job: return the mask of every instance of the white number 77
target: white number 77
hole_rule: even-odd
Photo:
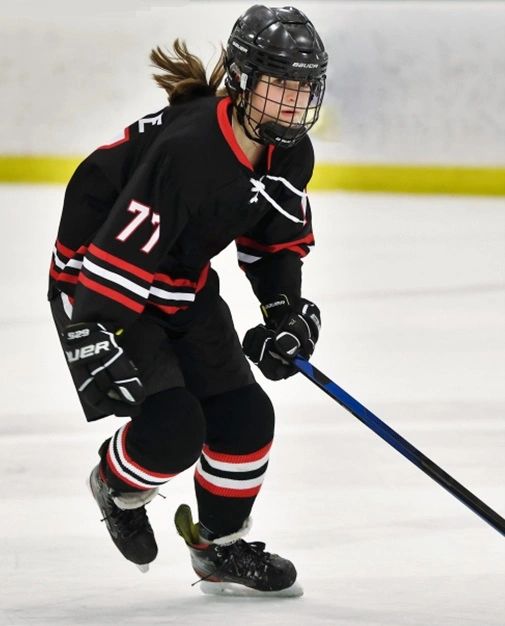
[[[127,211],[136,215],[126,227],[117,235],[116,239],[123,242],[127,240],[151,214],[151,223],[155,228],[151,236],[144,246],[140,249],[145,253],[149,253],[159,240],[160,232],[160,217],[158,213],[152,211],[151,207],[142,204],[133,199],[127,209]]]

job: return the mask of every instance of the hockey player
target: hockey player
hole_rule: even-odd
[[[299,594],[293,563],[266,551],[263,543],[244,541],[251,510],[266,472],[274,429],[274,413],[270,400],[254,378],[243,352],[271,380],[286,378],[297,372],[290,360],[296,355],[311,356],[320,331],[320,309],[301,295],[301,260],[314,242],[306,187],[313,171],[313,152],[307,132],[317,120],[324,92],[327,54],[310,20],[296,8],[269,8],[255,4],[239,18],[208,83],[201,61],[176,39],[173,57],[155,48],[150,58],[162,72],[154,78],[167,91],[171,105],[130,125],[118,139],[97,149],[78,167],[68,186],[50,271],[49,299],[63,349],[87,420],[92,421],[112,414],[131,418],[99,447],[100,463],[91,471],[90,486],[114,542],[124,556],[145,570],[157,555],[156,540],[144,509],[164,483],[194,464],[199,523],[193,524],[190,508],[183,504],[176,513],[176,526],[188,545],[194,569],[215,590],[230,582],[264,593]],[[264,322],[247,332],[241,347],[210,260],[234,240],[238,248],[238,259],[260,303]],[[217,91],[224,76],[227,96]]]

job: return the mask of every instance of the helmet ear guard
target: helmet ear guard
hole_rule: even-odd
[[[250,81],[249,75],[244,72],[243,71],[240,75],[240,88],[244,91],[248,88]]]
[[[225,59],[225,65],[227,72],[225,83],[232,97],[243,91],[254,89],[256,85],[254,79],[254,69],[251,65],[244,63],[240,66],[234,61],[229,61],[228,56]]]

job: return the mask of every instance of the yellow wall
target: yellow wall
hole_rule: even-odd
[[[411,166],[375,164],[321,163],[316,166],[310,186],[312,190],[374,191],[412,193],[443,193],[477,195],[505,195],[505,168],[433,166]],[[31,156],[0,156],[0,183],[48,183],[65,184],[83,157]]]

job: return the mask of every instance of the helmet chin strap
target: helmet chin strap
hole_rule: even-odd
[[[283,146],[283,142],[291,146],[295,139],[306,134],[305,125],[294,125],[290,127],[286,127],[273,121],[270,121],[263,124],[258,125],[258,133],[261,139],[266,143]]]

